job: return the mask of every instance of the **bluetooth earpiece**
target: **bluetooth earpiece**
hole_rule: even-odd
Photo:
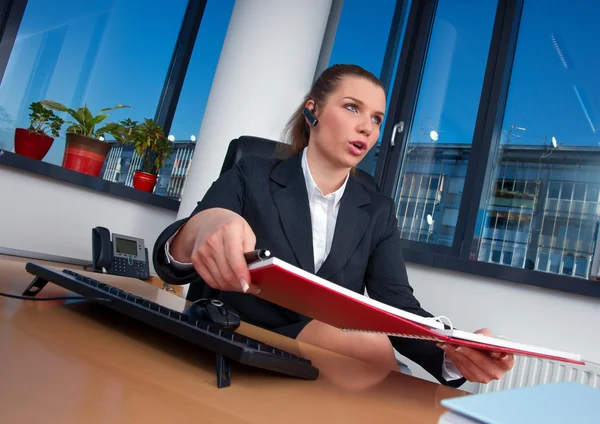
[[[309,107],[305,107],[304,110],[304,115],[308,121],[310,125],[314,127],[315,126],[317,125],[319,121],[318,120],[314,115],[310,109],[307,108]]]

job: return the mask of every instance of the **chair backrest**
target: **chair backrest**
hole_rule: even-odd
[[[228,170],[244,156],[247,155],[269,158],[274,158],[277,147],[284,152],[292,147],[287,144],[263,138],[251,136],[242,136],[231,141],[228,148],[221,170],[221,174]],[[378,192],[378,187],[374,179],[369,173],[357,168],[354,177],[367,188]]]

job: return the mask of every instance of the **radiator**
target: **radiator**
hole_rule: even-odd
[[[513,369],[505,374],[502,379],[491,382],[487,384],[480,384],[475,393],[485,393],[514,388],[559,382],[572,381],[576,381],[590,386],[594,388],[600,388],[600,367],[592,364],[585,365],[578,365],[524,356],[515,356],[515,363]]]

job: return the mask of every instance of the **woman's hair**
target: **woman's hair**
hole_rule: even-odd
[[[338,87],[342,78],[349,76],[363,78],[382,88],[384,88],[380,80],[370,72],[357,65],[337,64],[326,69],[317,79],[314,83],[310,91],[304,98],[302,102],[290,118],[283,132],[282,141],[292,146],[291,149],[287,148],[285,152],[280,152],[279,156],[291,156],[301,151],[308,145],[310,132],[308,123],[306,122],[304,114],[304,107],[309,100],[313,100],[315,104],[314,112],[325,102],[329,95],[335,91]]]

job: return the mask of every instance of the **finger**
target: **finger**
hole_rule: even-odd
[[[205,259],[200,257],[197,253],[193,253],[191,257],[193,266],[200,276],[205,283],[209,286],[213,288],[220,289],[220,287],[217,281],[208,268],[205,264]]]
[[[256,246],[256,237],[250,226],[245,222],[243,234],[243,251],[245,252],[254,250]]]
[[[472,380],[468,381],[480,382],[486,384],[493,379],[484,369],[482,369],[474,363],[468,357],[461,353],[461,349],[457,346],[456,346],[447,343],[444,349],[447,354],[447,358],[451,360],[463,374],[467,378],[463,371],[472,376]]]
[[[226,253],[225,248],[228,238],[232,237],[231,233],[227,232],[227,226],[225,229],[209,236],[205,241],[204,250],[207,257],[206,262],[210,269],[214,277],[218,279],[218,283],[223,290],[232,291],[242,291],[242,287],[232,270],[229,264],[229,259]]]
[[[473,362],[476,366],[482,370],[492,379],[501,379],[505,372],[505,369],[501,368],[496,361],[492,359],[487,355],[478,350],[462,346],[458,346],[455,352],[462,354]]]
[[[495,361],[502,369],[506,371],[510,371],[514,366],[514,355],[508,353],[504,353],[497,359]]]
[[[471,382],[481,382],[481,378],[479,376],[476,372],[476,368],[474,368],[472,363],[469,361],[462,355],[456,354],[453,347],[449,345],[441,345],[440,348],[442,348],[446,354],[446,358],[451,361],[456,367],[462,375],[466,379]]]
[[[248,265],[244,256],[244,251],[249,251],[254,249],[254,243],[250,248],[246,247],[250,244],[244,241],[245,237],[239,238],[239,227],[235,226],[227,230],[227,235],[224,239],[225,247],[224,246],[225,253],[228,259],[228,264],[232,274],[236,280],[235,284],[239,285],[245,293],[257,294],[260,290],[256,286],[252,286],[250,273],[248,269]]]
[[[223,252],[223,235],[219,230],[205,238],[197,250],[200,260],[209,271],[213,278],[213,283],[208,285],[216,289],[229,291],[239,289],[233,287],[228,284],[227,275],[228,269]]]
[[[513,368],[514,364],[514,357],[512,354],[499,352],[497,351],[493,351],[491,352],[487,352],[487,355],[493,359],[503,370],[507,371]],[[487,328],[483,328],[475,331],[475,333],[490,337],[497,337]]]
[[[213,278],[213,284],[208,284],[212,287],[219,290],[227,291],[231,291],[233,289],[226,284],[224,279],[219,268],[219,266],[212,256],[205,259],[204,263],[209,272]]]
[[[492,352],[488,352],[488,355],[494,360],[500,359],[503,355],[501,352],[493,351]]]
[[[212,258],[217,266],[221,276],[221,283],[223,287],[230,291],[243,291],[243,288],[239,280],[233,270],[230,263],[231,261],[231,255],[227,252],[225,244],[226,240],[224,236],[223,244],[219,252],[215,252],[215,256]]]
[[[225,248],[226,255],[228,259],[228,264],[233,280],[232,284],[239,288],[246,293],[251,290],[250,284],[251,282],[250,275],[243,251],[241,242],[230,242]]]
[[[478,330],[477,330],[473,333],[479,334],[490,337],[495,337],[493,333],[489,329],[485,328],[483,328]]]
[[[456,349],[452,352],[448,353],[448,358],[454,362],[461,373],[466,373],[471,376],[469,381],[482,383],[486,384],[492,381],[492,377],[486,373],[483,369],[480,368],[475,364],[467,357],[456,351]]]
[[[253,251],[256,247],[256,237],[250,226],[244,221],[244,234],[242,242],[243,244],[243,252]],[[247,281],[250,286],[249,292],[254,294],[258,294],[261,290],[257,286],[252,284],[250,272],[248,271],[248,267],[244,260],[245,266],[245,270],[247,274]]]

